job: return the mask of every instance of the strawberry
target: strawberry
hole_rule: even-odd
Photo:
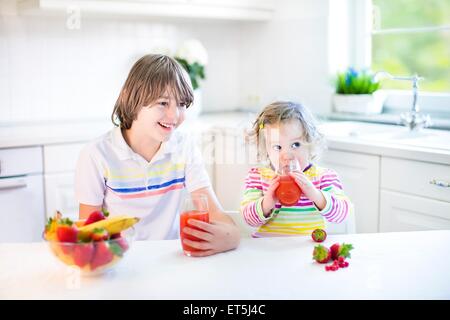
[[[56,228],[56,232],[58,241],[63,242],[69,242],[73,243],[77,242],[77,236],[78,232],[77,228],[74,227],[72,221],[69,219],[63,219]]]
[[[313,240],[313,241],[321,243],[322,242],[326,239],[327,235],[326,231],[322,229],[316,229],[312,232],[311,236]]]
[[[109,214],[105,211],[103,212],[99,211],[95,211],[91,213],[85,222],[84,225],[88,225],[98,221],[105,220],[108,215]]]
[[[317,261],[319,263],[326,263],[330,260],[331,256],[331,254],[330,250],[326,247],[322,245],[318,245],[314,247],[313,255],[313,259]]]
[[[334,260],[338,259],[340,257],[349,258],[351,257],[350,252],[353,248],[352,244],[348,244],[342,243],[344,244],[334,243],[330,248],[331,254],[331,258]]]
[[[72,243],[76,243],[77,239],[78,229],[74,227],[72,221],[69,219],[63,219],[59,221],[58,220],[58,225],[56,227],[56,238],[59,242],[63,242],[59,245],[61,246],[61,250],[66,254],[67,254],[71,253],[73,249],[73,245],[69,244]]]
[[[103,241],[108,240],[109,236],[109,234],[106,229],[102,228],[95,228],[92,233],[91,235],[91,239],[94,241]]]
[[[76,245],[73,250],[73,257],[75,264],[81,268],[88,264],[91,260],[93,256],[94,252],[94,247],[93,243],[81,243],[77,245]]]
[[[93,257],[91,261],[91,269],[94,270],[97,268],[107,264],[112,261],[113,257],[113,253],[111,252],[107,243],[103,241],[100,241],[95,243],[95,252]]]

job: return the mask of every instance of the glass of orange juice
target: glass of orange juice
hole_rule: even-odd
[[[183,233],[183,228],[187,226],[192,229],[204,231],[193,226],[188,224],[188,219],[194,219],[209,223],[209,219],[208,200],[206,195],[200,194],[191,194],[186,197],[183,204],[182,211],[180,215],[180,237],[184,254],[190,257],[192,252],[202,251],[201,250],[188,246],[182,240],[187,239],[195,241],[203,241],[195,236]]]

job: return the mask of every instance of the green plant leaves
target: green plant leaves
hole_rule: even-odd
[[[200,65],[199,63],[195,62],[193,64],[189,64],[186,60],[175,56],[175,60],[180,63],[180,64],[187,72],[188,73],[192,83],[193,89],[195,90],[200,87],[199,86],[199,80],[201,79],[205,79],[204,66]]]
[[[380,88],[380,81],[374,81],[373,75],[370,71],[366,70],[358,71],[352,68],[348,68],[345,72],[338,73],[335,81],[336,89],[336,93],[341,94],[371,94]]]

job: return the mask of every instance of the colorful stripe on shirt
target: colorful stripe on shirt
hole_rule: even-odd
[[[315,228],[325,228],[325,219],[330,222],[337,223],[343,222],[350,210],[353,210],[353,206],[348,198],[343,191],[342,185],[334,171],[316,166],[310,166],[305,169],[304,173],[323,194],[326,200],[326,205],[323,210],[319,210],[312,201],[303,196],[296,205],[289,207],[284,207],[278,202],[269,217],[264,216],[262,208],[262,199],[276,173],[268,168],[251,168],[245,181],[245,189],[243,199],[241,203],[241,212],[246,222],[250,225],[259,228],[254,234],[255,237],[270,236],[285,236],[303,234],[310,234]]]
[[[159,184],[154,185],[150,185],[143,187],[121,188],[113,188],[107,184],[107,187],[115,194],[122,199],[128,199],[143,198],[158,195],[164,194],[170,191],[184,188],[185,184],[185,177],[183,177],[170,180],[166,182]]]

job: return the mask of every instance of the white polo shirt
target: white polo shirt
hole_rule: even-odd
[[[111,216],[118,215],[128,215],[140,217],[141,221],[136,225],[137,239],[151,239],[155,240],[168,239],[174,239],[179,237],[179,214],[186,191],[191,192],[211,185],[200,152],[193,139],[179,131],[175,131],[169,140],[162,143],[160,148],[151,161],[149,162],[130,148],[124,139],[120,128],[116,127],[98,139],[90,143],[82,149],[77,163],[75,183],[76,196],[79,203],[96,206],[102,206],[110,212]]]

